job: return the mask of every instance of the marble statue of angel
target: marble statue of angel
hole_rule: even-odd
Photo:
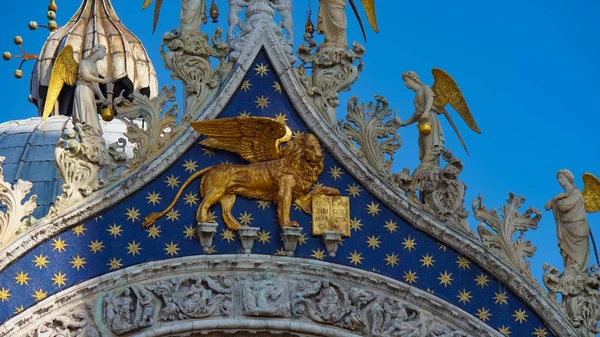
[[[582,178],[584,185],[583,191],[580,191],[575,185],[575,179],[573,173],[567,169],[558,170],[557,176],[558,182],[565,191],[552,198],[545,206],[545,210],[552,210],[556,222],[558,242],[565,269],[562,275],[587,274],[590,250],[589,243],[589,237],[591,233],[587,220],[586,211],[592,213],[600,210],[600,180],[591,174],[585,173]]]
[[[321,46],[325,47],[332,46],[347,49],[347,38],[346,34],[347,24],[345,9],[347,3],[346,0],[319,0],[319,5],[317,25],[317,32],[324,35],[324,42]],[[375,12],[374,0],[361,0],[367,16],[369,24],[376,33],[378,29]],[[363,35],[366,41],[365,31],[356,6],[353,0],[348,0],[360,25]]]
[[[419,157],[421,161],[420,168],[429,169],[439,168],[441,155],[444,149],[444,135],[437,114],[443,114],[448,120],[468,154],[466,146],[455,124],[444,107],[449,104],[454,108],[469,127],[476,133],[481,133],[469,109],[463,96],[454,80],[444,71],[440,69],[433,69],[434,83],[431,87],[421,82],[418,75],[412,71],[405,72],[402,76],[405,85],[416,93],[414,101],[415,110],[412,117],[401,123],[401,126],[408,126],[418,121],[419,137]]]
[[[206,8],[206,0],[181,0],[180,19],[180,30],[183,34],[184,32],[193,33],[200,33],[200,26],[207,23]],[[153,33],[155,31],[158,21],[163,0],[156,0],[153,24]],[[145,9],[152,3],[152,0],[144,0],[142,8]]]
[[[48,118],[53,110],[56,102],[65,83],[69,85],[75,85],[75,91],[73,103],[73,114],[74,124],[79,123],[88,125],[102,132],[98,116],[97,102],[96,97],[98,97],[100,102],[104,104],[108,103],[107,99],[101,91],[99,84],[107,84],[113,81],[109,78],[100,78],[98,74],[98,69],[96,63],[101,60],[106,56],[106,46],[98,44],[93,47],[88,55],[78,64],[73,55],[73,50],[72,46],[68,45],[63,48],[57,58],[53,66],[49,85],[42,116],[42,120]]]

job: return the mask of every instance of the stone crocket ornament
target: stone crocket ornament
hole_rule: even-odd
[[[224,164],[207,167],[192,175],[182,186],[169,206],[160,213],[153,213],[146,217],[142,226],[148,227],[171,210],[187,187],[196,179],[202,177],[200,185],[200,193],[203,198],[196,215],[196,222],[201,223],[213,222],[209,213],[210,207],[218,202],[222,208],[222,217],[228,229],[237,231],[241,225],[231,213],[237,195],[248,198],[273,202],[277,204],[277,215],[281,227],[299,227],[298,223],[290,219],[291,202],[295,202],[304,212],[311,214],[312,197],[316,195],[339,196],[339,190],[328,187],[317,187],[310,190],[317,181],[324,167],[324,158],[318,138],[312,134],[298,134],[292,137],[292,133],[285,123],[267,117],[237,117],[195,122],[189,123],[196,131],[209,137],[200,143],[203,146],[237,153],[251,164],[245,165]]]

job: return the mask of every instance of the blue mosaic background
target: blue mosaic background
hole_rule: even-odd
[[[153,228],[141,229],[141,222],[148,214],[164,209],[170,202],[184,181],[193,173],[206,166],[222,163],[247,163],[236,154],[208,149],[196,144],[159,177],[125,200],[74,228],[67,230],[35,248],[0,273],[0,322],[4,322],[36,302],[78,283],[113,271],[149,261],[204,254],[195,233],[195,213],[200,200],[198,189],[199,180],[189,186],[170,214],[158,220]],[[300,258],[324,260],[376,272],[396,279],[428,292],[471,313],[485,323],[508,336],[553,336],[550,331],[529,307],[522,302],[503,285],[474,263],[460,256],[457,252],[411,226],[367,192],[329,153],[325,152],[325,168],[319,180],[320,184],[336,188],[351,199],[352,236],[344,241],[335,258],[328,257],[321,238],[311,236],[311,217],[298,209],[292,210],[292,220],[300,222],[304,234],[294,256]],[[265,53],[261,52],[236,93],[219,117],[232,117],[242,115],[265,116],[283,119],[294,132],[310,132],[294,110]],[[241,222],[261,228],[259,240],[252,249],[255,254],[282,254],[283,250],[275,205],[238,197],[232,212]],[[220,205],[211,208],[220,226],[213,242],[212,254],[240,253],[242,247],[236,233],[227,230],[220,217]]]

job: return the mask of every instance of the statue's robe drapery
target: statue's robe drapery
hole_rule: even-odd
[[[578,189],[573,189],[567,193],[567,197],[561,199],[557,201],[553,211],[557,227],[557,231],[558,241],[565,268],[564,275],[587,273],[589,261],[589,227],[587,222],[583,196]]]
[[[74,123],[87,124],[100,131],[102,135],[102,129],[99,121],[94,86],[96,84],[83,79],[82,74],[89,74],[95,77],[98,77],[98,70],[95,64],[84,58],[79,64],[79,77],[76,86],[73,104],[73,113]]]
[[[329,45],[343,48],[347,48],[347,41],[346,37],[347,21],[345,10],[346,4],[346,0],[320,0],[317,28],[317,32],[324,35],[324,45],[328,46]]]
[[[201,24],[206,24],[207,20],[206,15],[206,5],[205,0],[181,0],[180,23],[180,27],[181,31],[195,32],[199,32]]]
[[[421,161],[420,168],[428,168],[432,169],[439,168],[440,164],[440,157],[444,149],[445,144],[443,132],[437,114],[433,111],[429,111],[429,113],[423,115],[421,119],[427,118],[432,125],[431,133],[427,135],[419,133],[418,144],[419,142],[419,158]]]

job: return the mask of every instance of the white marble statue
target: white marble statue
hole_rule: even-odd
[[[286,30],[289,36],[289,39],[292,43],[294,39],[293,25],[292,10],[292,0],[274,0],[272,6],[273,8],[277,10],[280,15],[281,15],[282,19],[280,23],[280,27]]]
[[[405,126],[410,125],[416,122],[423,123],[427,122],[431,123],[431,132],[427,134],[420,132],[418,140],[419,146],[419,158],[421,161],[420,167],[429,169],[438,168],[440,164],[440,156],[444,149],[444,137],[442,129],[434,107],[434,92],[431,87],[421,82],[417,74],[412,71],[402,73],[402,78],[407,88],[414,91],[416,94],[414,101],[415,111],[411,118],[401,123],[401,126]]]
[[[183,32],[191,32],[195,33],[200,31],[200,26],[207,23],[206,10],[206,5],[205,0],[181,0],[180,21],[180,30]]]
[[[346,35],[347,23],[347,19],[345,11],[346,4],[346,0],[319,0],[320,4],[319,6],[317,26],[317,32],[324,35],[324,42],[321,46],[325,47],[332,46],[347,49],[347,39]]]
[[[103,45],[95,45],[92,49],[90,54],[79,63],[78,74],[78,79],[76,83],[73,106],[73,113],[74,123],[79,123],[88,125],[102,132],[97,111],[96,96],[99,97],[101,102],[105,104],[109,102],[100,89],[99,84],[106,84],[111,82],[111,78],[100,78],[98,74],[98,69],[95,63],[101,60],[106,56],[106,47]]]
[[[241,22],[239,15],[243,8],[249,6],[250,2],[247,0],[229,0],[228,3],[229,3],[228,26],[227,42],[231,44],[235,41],[234,32],[234,30],[237,26],[241,31],[242,27]]]
[[[557,172],[557,178],[561,186],[565,192],[559,194],[546,203],[545,209],[548,210],[552,209],[557,228],[558,241],[561,255],[562,255],[565,269],[562,275],[587,274],[590,250],[589,243],[589,237],[590,231],[586,217],[585,202],[582,193],[575,185],[574,180],[574,176],[571,171],[564,169]]]

